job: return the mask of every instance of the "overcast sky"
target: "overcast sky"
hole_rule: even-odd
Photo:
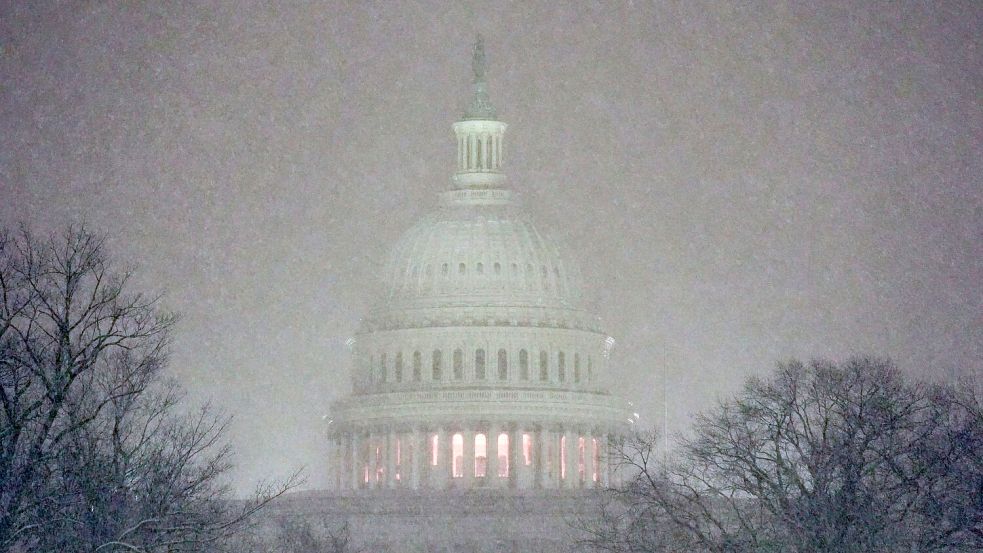
[[[983,374],[983,51],[983,4],[976,2],[736,3],[471,3],[101,2],[4,2],[0,10],[0,224],[26,221],[39,231],[79,218],[109,235],[117,261],[139,266],[138,288],[167,291],[166,306],[183,314],[174,345],[173,369],[197,402],[209,398],[236,416],[232,437],[239,453],[238,486],[307,464],[313,488],[326,483],[321,418],[332,399],[349,392],[347,341],[373,297],[381,263],[400,234],[433,207],[436,193],[449,188],[456,148],[451,127],[469,100],[471,46],[476,30],[485,34],[490,95],[508,129],[510,183],[545,230],[576,252],[590,289],[589,302],[616,341],[611,389],[637,402],[644,425],[658,422],[664,367],[668,367],[670,427],[683,430],[689,415],[736,389],[747,375],[768,372],[780,358],[844,357],[863,352],[889,356],[912,375]]]

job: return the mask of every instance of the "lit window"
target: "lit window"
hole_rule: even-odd
[[[545,351],[540,351],[540,381],[548,381],[549,377],[548,372],[548,353]]]
[[[420,381],[422,374],[422,357],[421,352],[415,351],[413,355],[413,381]]]
[[[453,358],[453,371],[455,380],[461,380],[463,377],[463,354],[462,350],[458,349],[454,351]]]
[[[528,354],[527,350],[523,349],[519,352],[520,379],[524,381],[528,380],[529,374],[529,367]]]
[[[463,472],[463,436],[459,433],[455,433],[452,438],[452,457],[453,461],[452,470],[452,476],[455,478],[462,478],[464,473]]]
[[[524,463],[527,467],[532,465],[532,451],[533,447],[532,436],[525,432],[522,436],[523,455]]]
[[[435,381],[440,381],[442,378],[442,352],[439,350],[434,350],[432,356],[432,379]]]
[[[487,446],[485,434],[481,433],[475,435],[474,448],[474,477],[486,477],[487,461]]]
[[[476,379],[481,380],[485,380],[485,352],[482,348],[475,351],[475,375]]]
[[[559,443],[560,474],[560,479],[566,479],[567,460],[566,436],[561,436]]]
[[[592,438],[592,445],[593,467],[593,474],[592,478],[594,482],[599,482],[600,451],[598,447],[598,442],[596,438]]]
[[[402,459],[401,444],[401,440],[397,437],[395,444],[396,451],[395,452],[396,456],[395,463],[395,470],[394,477],[397,481],[401,480],[401,463]]]
[[[506,380],[508,377],[508,368],[507,351],[504,349],[500,349],[498,352],[498,380]]]
[[[438,466],[439,456],[439,438],[438,434],[432,434],[430,439],[431,451],[431,466]]]
[[[375,479],[377,483],[383,480],[385,473],[385,468],[382,457],[382,447],[377,445],[375,449]]]
[[[585,479],[585,472],[586,468],[585,461],[585,437],[578,437],[578,477],[581,482]]]
[[[509,435],[503,432],[499,434],[497,441],[498,477],[508,478],[509,474]]]

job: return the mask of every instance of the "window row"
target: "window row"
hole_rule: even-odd
[[[396,353],[392,362],[386,352],[378,356],[370,355],[368,376],[372,382],[385,383],[391,380],[398,383],[409,381],[420,382],[423,378],[423,354],[419,351],[414,351],[410,360],[405,359],[402,352]],[[580,384],[584,378],[588,382],[593,382],[593,360],[591,355],[586,355],[586,363],[582,362],[581,353],[572,354],[572,367],[568,367],[567,352],[561,351],[555,354],[555,379],[562,383],[567,382],[569,376],[573,383]],[[551,382],[551,357],[548,351],[540,350],[537,363],[533,368],[528,350],[519,349],[517,368],[511,368],[516,380],[527,381],[538,378],[541,382]],[[480,348],[473,352],[473,380],[487,380],[489,366],[485,350]],[[433,350],[429,358],[430,381],[444,381],[444,352],[440,350]],[[497,380],[504,381],[510,378],[509,352],[504,348],[498,350],[493,369]],[[465,380],[465,352],[461,349],[455,349],[451,355],[451,372],[449,376],[453,380]],[[568,368],[573,369],[568,374]]]
[[[517,263],[510,264],[511,271],[506,275],[517,284],[524,284],[526,288],[532,289],[536,286],[537,274],[532,264],[527,264],[523,273]],[[562,282],[559,267],[554,267],[552,271],[553,280],[550,279],[551,273],[544,264],[539,268],[538,279],[542,288],[549,290],[551,286],[559,287]],[[467,263],[461,262],[456,265],[449,263],[442,263],[439,267],[439,274],[445,281],[451,279],[455,274],[462,277],[470,273]],[[501,276],[504,269],[503,265],[497,262],[492,265],[486,273],[486,267],[482,262],[478,262],[469,269],[478,276],[491,275]],[[420,280],[421,266],[415,266],[410,269],[405,267],[395,279],[400,287],[404,286],[408,278]],[[425,279],[421,284],[428,284],[433,279],[435,266],[427,265],[423,271]]]
[[[501,432],[491,444],[485,433],[474,434],[472,473],[475,478],[489,477],[488,459],[491,454],[498,461],[493,474],[500,478],[509,478],[512,470],[510,463],[510,438],[508,433]],[[527,467],[533,466],[535,454],[540,456],[539,462],[548,468],[550,477],[554,475],[553,469],[558,469],[560,479],[565,481],[568,477],[568,459],[567,436],[561,436],[557,442],[543,444],[539,452],[535,450],[533,437],[525,432],[521,437],[521,450],[517,452],[517,461]],[[601,463],[601,457],[597,438],[578,436],[576,440],[576,465],[569,468],[576,470],[579,481],[586,481],[588,455],[591,460],[591,480],[598,483]],[[450,438],[451,478],[465,478],[464,435],[456,432]],[[402,440],[398,438],[394,440],[394,479],[402,480],[405,466],[413,466],[413,453],[411,445],[404,453]],[[371,447],[372,456],[370,460],[375,481],[384,481],[386,466],[384,445],[377,444]],[[430,467],[438,467],[441,463],[441,442],[438,434],[431,434],[428,438]],[[362,469],[364,482],[368,483],[370,479],[370,463],[366,463]]]

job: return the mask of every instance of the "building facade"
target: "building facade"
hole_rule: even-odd
[[[610,439],[624,434],[633,422],[629,403],[607,392],[600,383],[608,365],[612,340],[601,328],[597,317],[582,307],[583,282],[573,260],[523,212],[506,179],[506,124],[498,120],[487,91],[483,45],[479,40],[474,49],[473,99],[462,119],[453,125],[457,154],[451,189],[440,194],[438,208],[407,231],[395,246],[385,266],[382,291],[353,339],[352,394],[332,404],[328,431],[333,490],[341,495],[360,495],[376,490],[499,490],[506,494],[533,495],[545,490],[579,490],[605,486],[615,476],[606,456]]]

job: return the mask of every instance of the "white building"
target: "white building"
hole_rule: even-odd
[[[483,48],[479,37],[474,49],[474,99],[462,119],[453,125],[458,150],[452,188],[440,194],[438,209],[408,230],[393,249],[383,274],[384,289],[363,322],[353,343],[352,394],[332,405],[329,430],[333,490],[340,496],[411,497],[415,494],[483,493],[488,497],[539,497],[606,485],[613,476],[605,454],[610,439],[624,433],[632,423],[629,403],[609,394],[599,383],[608,366],[612,339],[600,329],[598,318],[581,307],[582,281],[577,267],[549,236],[540,231],[521,210],[503,171],[506,159],[505,124],[497,119],[486,89]]]

